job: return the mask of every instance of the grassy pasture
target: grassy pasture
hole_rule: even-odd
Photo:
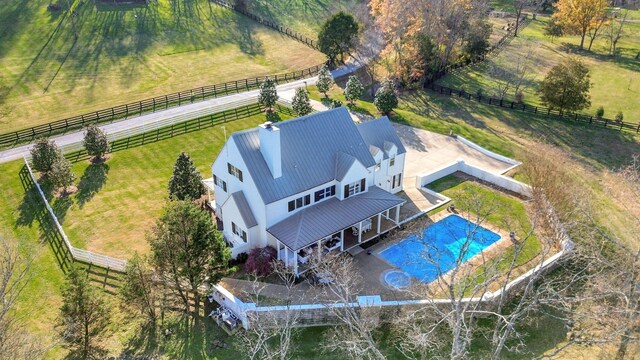
[[[166,0],[151,1],[148,5],[107,5],[92,1],[70,1],[76,8],[75,26],[79,37],[74,40],[73,23],[66,15],[66,1],[60,1],[63,10],[52,12],[47,10],[48,1],[38,0],[27,2],[9,1],[0,8],[0,133],[52,121],[65,117],[176,91],[232,80],[303,69],[325,61],[323,55],[275,31],[260,25],[245,17],[204,0],[188,0],[177,2]]]
[[[576,36],[565,36],[553,41],[544,35],[544,27],[549,20],[549,16],[538,16],[537,20],[532,21],[513,41],[496,56],[484,63],[449,75],[438,81],[443,85],[455,88],[464,88],[466,92],[475,93],[478,88],[484,89],[484,94],[496,97],[497,81],[491,70],[494,66],[501,68],[506,64],[514,62],[517,55],[531,53],[531,67],[524,86],[524,102],[541,105],[537,91],[538,87],[537,82],[543,79],[550,68],[568,56],[579,56],[590,69],[592,86],[591,93],[591,107],[583,111],[592,115],[599,106],[605,107],[605,117],[614,118],[617,111],[623,111],[626,121],[640,122],[640,107],[632,99],[637,99],[640,95],[640,59],[634,59],[640,47],[640,23],[633,22],[625,25],[624,35],[618,45],[619,54],[615,57],[608,56],[608,41],[602,36],[595,40],[591,52],[578,50],[580,38]],[[506,99],[511,100],[515,99],[513,86],[507,93]]]

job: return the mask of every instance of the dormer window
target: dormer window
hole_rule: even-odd
[[[364,191],[366,184],[366,179],[364,178],[360,180],[350,184],[344,186],[344,192],[343,196],[345,199],[349,197],[357,194]]]
[[[378,161],[375,166],[375,168],[374,168],[376,172],[380,170],[381,168],[381,161]]]
[[[389,166],[391,167],[395,165],[395,157],[391,157],[389,161]]]

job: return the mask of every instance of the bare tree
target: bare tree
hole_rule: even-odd
[[[24,331],[24,318],[16,315],[15,308],[19,298],[31,278],[31,260],[23,258],[16,247],[10,244],[4,237],[0,236],[0,359],[39,359],[46,349],[43,339],[34,339]]]
[[[514,97],[522,91],[530,77],[532,66],[533,49],[526,47],[530,49],[523,53],[513,54],[509,55],[501,60],[493,61],[489,64],[489,72],[494,80],[494,86],[497,95],[500,100],[504,99],[509,92],[513,89]]]
[[[372,97],[375,96],[375,87],[377,68],[382,60],[380,55],[385,46],[382,34],[368,8],[365,4],[362,4],[355,9],[355,15],[362,28],[359,38],[359,40],[352,57],[360,63],[370,79],[370,93]]]
[[[374,337],[374,332],[379,326],[380,308],[360,307],[357,302],[357,295],[361,293],[362,287],[362,279],[355,267],[352,258],[345,255],[332,255],[328,254],[319,259],[313,259],[313,271],[316,277],[326,280],[322,296],[326,298],[324,302],[332,315],[337,318],[340,324],[332,328],[324,342],[323,346],[330,351],[338,351],[352,359],[385,359]]]
[[[595,40],[601,33],[600,31],[604,25],[610,22],[606,13],[598,16],[594,18],[590,27],[587,33],[590,40],[589,42],[588,51],[591,51],[592,45]]]
[[[256,313],[250,322],[250,327],[239,335],[249,359],[277,359],[282,360],[290,358],[290,353],[297,330],[301,312],[291,307],[294,301],[294,288],[296,277],[292,270],[279,261],[273,261],[273,274],[278,279],[284,290],[280,292],[280,298],[276,300],[278,304],[287,308],[281,311],[263,312]],[[257,304],[264,304],[266,285],[255,276],[252,280],[251,293],[245,294]]]
[[[623,34],[623,30],[624,26],[627,22],[628,11],[621,11],[616,18],[612,19],[608,23],[605,29],[605,36],[609,42],[609,52],[611,56],[615,55],[617,45],[618,41],[622,38]]]

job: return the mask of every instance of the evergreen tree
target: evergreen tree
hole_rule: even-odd
[[[32,159],[33,168],[37,171],[47,174],[50,172],[54,164],[58,158],[62,157],[61,151],[54,142],[46,138],[42,138],[37,141],[34,146],[30,151]]]
[[[169,195],[170,199],[185,200],[189,199],[196,200],[206,193],[201,176],[187,153],[183,152],[179,154],[179,155],[175,163],[172,176],[169,181]]]
[[[578,58],[569,57],[564,61],[554,66],[545,77],[540,84],[539,92],[543,103],[549,107],[563,111],[578,111],[591,106],[589,91],[591,86],[590,79],[589,70]]]
[[[122,297],[128,305],[137,308],[151,323],[155,323],[157,318],[157,314],[156,310],[159,303],[161,303],[158,289],[154,283],[154,270],[149,266],[148,259],[141,257],[136,251],[132,258],[128,260],[125,274],[120,291]]]
[[[276,104],[278,97],[274,80],[268,78],[260,85],[260,92],[259,96],[258,101],[263,107],[265,107],[267,112],[272,112]]]
[[[349,104],[353,105],[357,99],[359,99],[363,92],[364,88],[362,84],[357,77],[352,75],[348,80],[345,87],[344,94],[345,98]]]
[[[381,113],[387,114],[395,108],[398,104],[398,99],[396,95],[395,90],[394,83],[390,79],[386,79],[382,84],[382,85],[377,91],[375,95],[374,104]]]
[[[296,88],[294,96],[292,100],[292,107],[295,113],[299,116],[303,116],[308,114],[313,111],[308,94],[306,90],[302,88]]]
[[[343,12],[339,12],[327,20],[320,30],[318,37],[318,44],[321,52],[327,55],[332,63],[335,63],[338,57],[343,61],[344,54],[349,52],[355,45],[359,27],[353,16]]]
[[[66,281],[62,293],[62,297],[63,303],[60,309],[61,317],[64,324],[64,329],[63,338],[68,342],[70,346],[76,347],[80,354],[80,358],[86,359],[91,357],[92,350],[95,350],[94,342],[104,331],[109,322],[110,315],[109,308],[100,292],[90,284],[87,273],[72,266],[66,277]]]
[[[334,82],[334,80],[329,69],[326,63],[319,71],[318,75],[318,79],[316,84],[318,91],[328,97],[327,94]]]
[[[232,254],[224,241],[222,235],[215,227],[210,214],[192,203],[183,201],[173,201],[168,203],[164,213],[153,228],[149,236],[152,254],[153,263],[160,277],[177,296],[184,306],[185,313],[190,310],[191,299],[195,300],[195,314],[199,313],[199,300],[201,296],[201,287],[206,283],[213,285],[218,283],[229,271],[228,264]]]
[[[83,144],[86,150],[88,155],[94,157],[95,159],[99,159],[103,157],[103,155],[107,153],[109,149],[109,145],[107,137],[104,131],[98,127],[92,125],[87,128],[84,134]]]
[[[49,173],[49,178],[56,187],[62,188],[65,192],[67,187],[71,186],[75,180],[75,174],[71,170],[71,163],[63,156],[61,156],[56,159]]]

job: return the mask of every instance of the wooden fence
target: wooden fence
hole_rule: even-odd
[[[219,84],[205,86],[130,103],[96,111],[44,124],[0,135],[0,148],[12,146],[20,143],[29,142],[41,137],[46,137],[67,132],[71,130],[79,130],[88,125],[108,123],[120,119],[125,119],[131,116],[139,116],[146,113],[151,113],[185,104],[192,103],[229,94],[256,89],[268,78],[272,79],[277,83],[285,83],[316,75],[324,64],[319,64],[303,70],[288,73],[237,80]]]
[[[474,100],[486,104],[503,108],[542,115],[552,119],[577,123],[593,126],[623,131],[624,130],[640,133],[640,123],[634,123],[603,118],[583,114],[563,112],[546,107],[530,105],[529,104],[493,98],[479,94],[471,94],[459,89],[455,89],[433,83],[430,83],[426,88],[443,95],[460,98],[468,100]]]
[[[275,30],[304,44],[316,50],[320,50],[316,41],[305,36],[286,27],[284,27],[276,23],[269,20],[264,19],[256,15],[249,12],[244,8],[233,4],[223,0],[209,0],[212,2],[219,5],[235,11],[259,23]]]

